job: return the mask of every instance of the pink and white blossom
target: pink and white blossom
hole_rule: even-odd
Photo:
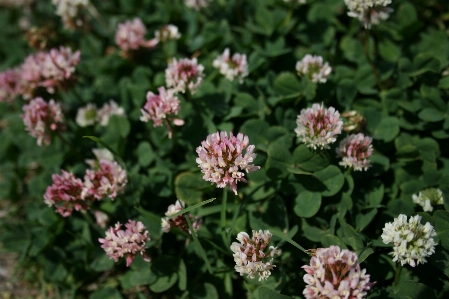
[[[129,220],[124,226],[118,222],[114,227],[110,227],[106,232],[106,237],[97,239],[102,243],[101,248],[103,248],[108,256],[116,262],[122,257],[126,257],[126,266],[129,267],[139,252],[145,261],[150,262],[151,260],[149,256],[145,252],[145,246],[146,242],[150,241],[149,234],[142,222],[136,222],[132,220]]]
[[[119,193],[123,191],[127,183],[127,174],[117,162],[105,160],[104,159],[99,161],[91,160],[87,160],[91,167],[92,168],[87,170],[84,179],[83,198],[87,199],[98,200],[108,197],[113,200],[117,197]]]
[[[83,184],[79,178],[75,178],[74,174],[66,171],[62,170],[62,175],[56,174],[52,174],[53,184],[47,188],[44,197],[44,202],[49,206],[53,206],[56,208],[56,212],[60,214],[64,217],[70,216],[74,210],[78,211],[82,210],[86,210],[90,207],[82,196]]]
[[[219,69],[220,73],[225,76],[228,80],[232,81],[236,78],[238,78],[239,83],[242,83],[244,77],[248,76],[248,67],[247,58],[245,54],[235,53],[231,58],[229,48],[226,48],[222,55],[218,56],[213,62],[213,67]]]
[[[259,281],[267,279],[271,274],[271,271],[276,267],[273,263],[273,258],[281,254],[282,251],[273,246],[267,246],[270,242],[272,235],[268,230],[263,231],[261,230],[258,231],[252,230],[253,237],[251,239],[246,232],[241,232],[236,236],[239,243],[233,242],[230,248],[233,252],[234,260],[236,264],[235,269],[242,276],[247,275],[247,277],[253,279],[257,274],[259,277]]]
[[[304,58],[296,63],[296,68],[298,76],[306,76],[310,78],[312,82],[317,83],[325,83],[332,70],[332,69],[327,62],[323,62],[323,58],[320,56],[314,56],[307,54]]]
[[[324,149],[330,149],[329,145],[335,142],[337,137],[341,132],[343,126],[343,122],[340,118],[339,112],[332,107],[326,109],[323,104],[314,103],[311,108],[302,109],[296,121],[297,125],[295,131],[300,142],[304,142],[307,146],[316,150],[317,148]]]
[[[370,163],[368,159],[372,154],[373,149],[372,146],[372,138],[360,133],[356,134],[353,134],[347,137],[340,142],[339,146],[336,150],[338,156],[342,158],[342,161],[338,164],[345,167],[352,167],[355,171],[359,171],[366,170],[370,167]]]
[[[168,133],[169,138],[171,138],[172,132],[171,123],[179,126],[184,124],[184,121],[173,117],[178,114],[180,106],[179,105],[180,103],[178,99],[174,94],[174,91],[171,89],[167,90],[163,87],[158,87],[159,95],[152,93],[154,92],[149,91],[146,96],[147,101],[144,106],[141,110],[142,114],[140,120],[146,122],[152,120],[155,127],[162,126],[163,123],[167,127]]]
[[[142,47],[145,48],[152,48],[156,46],[158,42],[158,39],[149,40],[145,40],[146,28],[141,19],[136,17],[135,19],[126,21],[126,22],[118,24],[118,25],[115,37],[116,44],[120,47],[120,49],[126,52],[133,50],[137,50]]]
[[[201,146],[197,147],[196,151],[199,156],[196,160],[204,175],[202,179],[217,184],[217,188],[223,188],[229,185],[231,190],[237,195],[237,182],[241,181],[247,183],[244,172],[249,173],[261,168],[252,164],[257,155],[253,153],[255,146],[250,144],[248,147],[249,138],[241,133],[235,136],[231,132],[228,139],[227,132],[221,131],[207,136],[207,140],[203,141]],[[246,154],[242,151],[246,148]]]
[[[24,89],[24,85],[23,83],[21,70],[17,68],[13,69],[9,69],[5,71],[0,73],[0,102],[5,102],[12,103],[15,98],[23,93]]]
[[[37,138],[37,143],[39,146],[43,145],[49,145],[51,141],[51,131],[58,131],[63,129],[63,124],[62,122],[63,116],[60,105],[58,104],[52,99],[47,103],[42,98],[38,97],[30,101],[28,105],[23,105],[23,110],[24,114],[22,116],[25,128],[31,136]]]
[[[70,48],[61,46],[59,49],[53,48],[48,53],[44,52],[38,52],[27,57],[21,67],[22,75],[22,79],[26,88],[23,95],[26,98],[30,98],[37,87],[44,87],[50,93],[54,93],[56,88],[64,90],[76,79],[74,75],[76,66],[80,60],[80,50],[73,53]]]
[[[196,92],[197,88],[201,85],[203,78],[203,73],[204,67],[198,63],[196,58],[191,59],[185,58],[178,60],[174,58],[165,71],[165,75],[166,83],[167,87],[173,88],[174,92],[178,92],[185,93],[187,89],[193,94]]]
[[[320,248],[316,249],[310,261],[310,265],[301,266],[307,273],[303,278],[307,285],[303,292],[306,299],[333,298],[331,299],[363,298],[375,283],[369,283],[370,275],[366,274],[366,270],[360,268],[360,264],[356,261],[358,260],[357,254],[346,249],[341,250],[339,246],[331,246],[328,248]]]
[[[173,228],[177,228],[184,231],[191,233],[185,215],[179,215],[173,218],[169,217],[185,208],[185,204],[182,200],[178,199],[175,204],[170,205],[166,213],[165,212],[166,217],[161,219],[161,227],[163,232],[167,233]],[[192,224],[194,231],[197,231],[201,226],[201,219],[196,217]],[[193,219],[193,215],[189,214],[189,219]]]

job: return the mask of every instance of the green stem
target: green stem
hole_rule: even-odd
[[[402,268],[402,264],[399,262],[397,265],[395,275],[394,285],[397,286],[399,284],[400,280],[400,276]]]
[[[220,224],[221,228],[221,232],[223,243],[226,246],[224,247],[229,247],[229,243],[228,239],[226,235],[226,216],[227,196],[227,189],[225,188],[223,188],[223,195],[222,202],[221,215]]]
[[[372,69],[377,84],[379,89],[381,90],[385,89],[384,88],[381,81],[379,73],[375,65],[370,56],[369,51],[369,36],[370,38],[369,30],[366,30],[364,36],[364,49],[365,55]]]
[[[198,250],[200,253],[203,259],[210,274],[213,274],[213,271],[211,266],[209,262],[205,252],[199,240],[193,227],[189,216],[186,216],[185,218],[188,224],[190,231]]]

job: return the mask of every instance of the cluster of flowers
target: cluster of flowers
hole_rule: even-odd
[[[126,266],[129,267],[138,253],[140,253],[144,261],[149,262],[151,261],[150,257],[145,253],[145,245],[150,239],[149,234],[142,222],[136,222],[132,220],[128,220],[128,223],[125,224],[125,229],[123,229],[122,224],[118,222],[114,227],[110,227],[106,232],[106,238],[99,238],[98,241],[103,244],[101,246],[110,258],[117,262],[119,258],[126,256]]]
[[[161,228],[164,233],[168,233],[171,229],[176,227],[182,231],[187,231],[191,234],[192,233],[189,228],[185,215],[179,215],[172,218],[170,217],[185,208],[185,204],[182,200],[178,199],[174,205],[173,204],[169,206],[167,212],[165,213],[166,217],[161,219]],[[195,216],[195,221],[191,224],[195,232],[201,227],[201,219]],[[194,217],[190,214],[188,217],[191,219]]]
[[[111,100],[110,99],[109,103],[105,103],[99,110],[94,104],[90,103],[85,106],[78,109],[76,118],[76,122],[79,126],[84,127],[92,125],[98,123],[102,126],[108,126],[109,120],[112,115],[116,115],[125,116],[125,112],[123,108],[119,106],[115,101]]]
[[[249,144],[248,136],[239,133],[235,137],[231,131],[228,139],[227,132],[223,131],[208,135],[206,140],[202,142],[201,146],[197,147],[196,151],[199,157],[195,160],[204,175],[202,179],[216,184],[218,188],[223,188],[229,185],[231,190],[237,195],[237,182],[241,181],[246,183],[245,175],[243,171],[247,173],[259,170],[261,166],[255,166],[252,164],[257,155],[253,153],[255,146]],[[246,148],[245,154],[242,152]]]
[[[314,56],[307,54],[304,58],[296,63],[296,71],[299,76],[306,76],[310,78],[312,82],[317,83],[325,83],[328,77],[332,71],[332,69],[329,65],[328,62],[324,62],[322,56]]]
[[[56,14],[62,18],[64,25],[68,28],[74,28],[82,25],[82,21],[80,17],[81,11],[84,8],[89,4],[89,0],[52,0],[52,2],[56,7]]]
[[[153,48],[160,42],[166,42],[170,40],[175,40],[179,39],[181,35],[179,33],[177,27],[171,24],[162,27],[154,32],[155,36],[152,40],[146,40],[145,37],[147,30],[145,26],[140,18],[135,18],[135,19],[126,21],[126,22],[118,24],[117,31],[116,30],[115,40],[120,49],[126,53],[137,50],[141,48]]]
[[[212,63],[213,67],[219,69],[220,73],[225,76],[228,80],[232,81],[236,78],[238,78],[239,83],[243,83],[243,78],[248,76],[248,67],[247,58],[245,54],[235,53],[231,58],[229,48],[226,48],[222,55],[218,56]]]
[[[417,194],[413,194],[412,196],[413,202],[421,206],[425,212],[432,212],[433,210],[433,206],[438,205],[442,205],[443,203],[443,195],[441,190],[439,189],[433,188],[429,188],[422,191]]]
[[[23,113],[22,118],[26,129],[32,137],[37,138],[37,142],[38,146],[49,145],[51,141],[51,132],[59,131],[64,129],[62,111],[60,105],[52,99],[47,103],[40,97],[30,100],[29,104],[23,106]]]
[[[306,109],[302,109],[297,119],[297,127],[295,131],[299,140],[315,150],[318,149],[329,149],[331,144],[335,142],[343,127],[343,122],[340,118],[340,113],[332,107],[326,109],[323,104],[314,103],[311,108]],[[345,167],[351,167],[357,171],[366,170],[370,167],[368,158],[372,155],[372,138],[368,137],[361,133],[357,134],[351,134],[340,142],[339,146],[336,150],[338,156],[342,158],[340,165]]]
[[[390,13],[394,10],[386,6],[392,2],[391,0],[372,0],[368,1],[362,0],[344,0],[349,10],[348,16],[353,17],[359,19],[363,23],[365,28],[368,29],[373,25],[379,24],[381,20],[385,20],[388,19]]]
[[[303,278],[307,285],[302,294],[308,299],[319,298],[362,298],[367,294],[366,291],[370,289],[375,283],[369,283],[370,275],[367,275],[365,269],[361,270],[358,260],[357,254],[346,249],[341,250],[339,246],[331,246],[328,248],[319,248],[315,250],[309,264],[302,267],[307,273]]]
[[[89,209],[92,202],[108,197],[114,200],[118,193],[123,191],[127,183],[127,174],[118,163],[112,160],[110,153],[106,154],[101,151],[93,151],[97,156],[97,160],[85,160],[92,169],[87,169],[84,178],[84,182],[80,179],[75,177],[73,173],[62,170],[62,175],[56,174],[52,175],[53,184],[48,187],[44,195],[45,203],[49,206],[55,206],[56,212],[65,217],[70,216],[75,208],[76,211]]]
[[[424,225],[420,224],[421,218],[419,215],[411,216],[407,223],[407,216],[402,214],[391,223],[386,223],[381,236],[382,239],[385,244],[393,243],[393,251],[391,254],[393,257],[393,262],[400,262],[401,265],[408,264],[413,267],[414,267],[420,263],[425,263],[427,262],[426,258],[435,252],[435,248],[436,244],[433,238],[437,235],[432,225],[428,222]]]
[[[26,99],[32,98],[35,89],[39,87],[44,87],[50,93],[54,93],[56,89],[66,89],[74,80],[75,67],[80,62],[80,51],[73,52],[70,48],[61,46],[59,49],[54,48],[47,52],[38,52],[27,57],[22,65],[18,68],[8,70],[0,74],[0,101],[11,102],[17,96],[21,95]]]
[[[253,235],[251,239],[246,232],[241,232],[236,236],[239,243],[233,242],[230,248],[233,252],[234,260],[236,264],[235,269],[242,276],[246,275],[253,280],[257,274],[259,277],[259,281],[267,279],[271,275],[271,271],[275,266],[273,263],[274,256],[279,256],[282,251],[273,246],[267,246],[270,242],[272,235],[268,230],[263,231],[261,230],[257,231],[253,230],[252,233]]]

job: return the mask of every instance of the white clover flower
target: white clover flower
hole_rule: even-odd
[[[92,151],[98,161],[104,160],[112,162],[114,161],[114,159],[113,155],[108,149],[104,148],[102,149],[98,148],[94,148],[96,149],[92,149]],[[90,165],[91,165],[91,163],[87,163]]]
[[[100,124],[102,126],[107,126],[109,122],[109,118],[113,115],[117,115],[124,116],[125,112],[123,108],[119,106],[118,105],[115,101],[111,100],[110,99],[109,103],[104,104],[103,107],[98,110],[97,116],[97,120]]]
[[[86,7],[90,2],[87,0],[52,0],[52,2],[56,7],[56,14],[61,17],[66,27],[73,28],[75,23],[77,26],[82,25],[81,19],[77,19],[81,9]]]
[[[385,20],[388,19],[390,13],[394,11],[386,5],[391,4],[391,0],[345,0],[345,4],[347,5],[349,11],[347,16],[353,17],[359,19],[363,23],[365,28],[368,29],[374,24],[379,24],[381,20]]]
[[[176,40],[180,38],[181,36],[178,30],[178,27],[174,25],[170,24],[160,28],[160,29],[155,31],[155,39],[159,40],[160,41],[165,42],[169,40]]]
[[[307,54],[304,58],[296,63],[296,68],[298,76],[307,76],[315,83],[325,83],[332,70],[332,69],[327,62],[323,62],[323,58],[320,56],[314,56]]]
[[[243,83],[243,78],[248,75],[248,67],[247,58],[245,54],[235,53],[231,58],[229,48],[226,48],[223,53],[223,54],[218,56],[212,63],[213,67],[219,69],[220,73],[225,76],[228,80],[232,81],[236,78],[238,78],[239,83]]]
[[[85,106],[78,109],[76,118],[76,122],[80,127],[84,127],[92,125],[94,125],[96,121],[97,115],[97,107],[93,104],[90,103]]]
[[[272,234],[267,230],[264,231],[260,230],[258,231],[252,230],[253,236],[251,240],[246,232],[240,232],[237,236],[237,240],[241,243],[233,242],[230,248],[234,253],[233,256],[236,264],[235,269],[242,276],[246,274],[249,278],[253,279],[257,274],[259,277],[259,281],[267,279],[271,275],[271,271],[275,266],[273,263],[273,257],[281,255],[281,250],[279,250],[275,247],[271,246],[267,248],[272,236]]]
[[[422,264],[427,262],[426,258],[435,252],[435,248],[436,244],[433,237],[437,235],[432,225],[428,222],[424,225],[420,224],[421,216],[417,215],[411,217],[407,223],[407,216],[402,214],[391,223],[386,223],[381,236],[382,239],[385,244],[393,243],[393,252],[389,254],[393,255],[393,262],[400,262],[401,265],[408,264],[414,267],[420,263]]]
[[[185,4],[186,6],[194,9],[199,11],[200,9],[208,6],[210,0],[185,0]]]
[[[428,188],[418,193],[418,195],[414,194],[412,196],[413,202],[422,206],[423,210],[426,212],[432,212],[433,210],[433,206],[436,205],[442,205],[443,203],[443,195],[441,190],[440,189],[432,188]]]

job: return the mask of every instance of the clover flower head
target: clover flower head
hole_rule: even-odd
[[[386,6],[392,2],[391,0],[345,0],[345,4],[347,5],[349,11],[348,16],[356,18],[363,23],[366,29],[370,29],[371,25],[375,25],[380,23],[380,21],[388,19],[389,16],[394,10]]]
[[[363,298],[374,284],[369,282],[370,278],[365,269],[361,270],[360,265],[357,261],[357,254],[346,249],[341,250],[339,246],[331,246],[328,248],[319,248],[315,250],[313,255],[310,260],[310,265],[305,265],[301,267],[308,273],[302,278],[307,285],[303,292],[306,299],[321,298],[343,299],[350,298]]]
[[[421,191],[417,194],[413,194],[412,196],[413,202],[421,206],[425,212],[432,212],[433,210],[433,206],[436,205],[442,205],[443,203],[443,195],[441,190],[436,188],[429,188],[422,191]]]
[[[176,40],[180,38],[181,36],[178,30],[178,27],[174,25],[170,24],[169,25],[163,26],[157,30],[155,32],[155,38],[159,41],[166,42],[170,40]]]
[[[14,69],[9,69],[3,72],[0,72],[0,102],[5,102],[12,103],[15,97],[22,94],[24,88],[21,71],[18,67]]]
[[[47,103],[42,98],[38,97],[30,101],[28,105],[23,105],[23,110],[24,114],[22,116],[25,128],[31,136],[37,138],[37,144],[40,146],[45,145],[49,145],[51,141],[51,131],[59,131],[63,129],[62,117],[63,117],[60,105],[58,104],[52,99]]]
[[[108,149],[104,148],[100,149],[101,148],[93,148],[92,151],[98,161],[104,160],[112,162],[114,161],[114,159],[113,155]],[[93,162],[86,162],[90,165],[92,165]]]
[[[413,216],[407,221],[407,215],[400,214],[393,222],[386,223],[381,236],[382,239],[385,244],[393,243],[393,252],[389,253],[393,256],[393,262],[400,262],[401,265],[408,264],[413,267],[427,262],[426,258],[435,252],[435,248],[436,244],[433,238],[437,235],[432,225],[428,222],[424,225],[420,224],[421,218],[419,215]]]
[[[74,174],[66,171],[62,170],[62,175],[56,174],[52,174],[53,184],[47,188],[44,197],[44,201],[49,207],[53,205],[56,209],[56,212],[60,214],[64,217],[67,217],[71,215],[74,209],[77,211],[89,209],[89,206],[82,196],[83,184],[79,178],[75,178]]]
[[[341,141],[338,148],[336,150],[338,156],[342,158],[342,161],[338,164],[345,167],[352,167],[356,171],[366,170],[370,167],[370,163],[368,159],[372,154],[372,138],[367,136],[361,133],[350,135]]]
[[[90,103],[87,104],[87,105],[78,109],[76,117],[76,122],[80,127],[84,127],[92,125],[94,125],[96,121],[97,117],[97,108],[94,104]]]
[[[236,236],[239,243],[233,242],[230,248],[233,252],[234,260],[236,264],[235,269],[242,276],[247,275],[247,277],[253,279],[257,274],[259,277],[259,281],[267,279],[271,274],[271,270],[276,267],[273,263],[273,257],[281,255],[281,250],[269,245],[272,235],[268,230],[263,231],[261,230],[257,231],[253,230],[252,233],[253,235],[251,239],[246,232],[241,232]]]
[[[54,93],[56,88],[59,89],[65,90],[72,84],[75,79],[75,68],[80,61],[80,51],[73,52],[70,48],[61,46],[59,49],[55,48],[52,49],[48,52],[39,52],[29,55],[21,66],[22,74],[22,78],[25,88],[23,96],[27,99],[31,97],[35,89],[39,87],[44,87],[50,93]]]
[[[204,8],[208,6],[210,0],[185,0],[185,4],[186,6],[194,9],[198,11],[202,8]]]
[[[170,137],[171,139],[172,131],[170,123],[172,123],[179,126],[184,124],[183,120],[174,118],[173,116],[178,114],[179,110],[179,105],[180,103],[178,99],[174,94],[174,92],[172,89],[166,90],[165,87],[158,87],[159,95],[157,95],[152,92],[148,92],[146,97],[147,101],[144,106],[141,110],[142,114],[140,120],[146,122],[152,120],[154,124],[154,127],[160,126],[164,123],[167,127],[169,139]]]
[[[183,231],[189,232],[191,234],[188,224],[186,220],[185,215],[179,215],[175,217],[170,219],[170,216],[180,211],[185,207],[185,203],[182,200],[178,199],[175,204],[170,205],[166,213],[165,212],[166,217],[161,219],[161,227],[163,232],[168,233],[172,228],[176,227]],[[192,226],[195,232],[201,227],[201,220],[199,217],[195,217],[195,219],[192,224]],[[193,215],[189,214],[189,219],[193,219]]]
[[[119,106],[118,105],[115,101],[111,100],[110,99],[109,103],[105,103],[102,108],[100,108],[97,112],[97,120],[100,124],[102,126],[107,126],[109,122],[110,117],[113,115],[125,116],[125,112],[123,108]]]
[[[103,228],[106,228],[106,226],[109,221],[109,216],[105,213],[101,211],[97,210],[95,212],[94,210],[94,215],[96,222],[96,224]]]
[[[174,89],[174,92],[178,92],[185,93],[187,88],[193,95],[197,89],[201,84],[203,79],[203,73],[204,67],[198,63],[196,58],[191,59],[185,58],[178,60],[175,57],[172,62],[168,66],[165,72],[166,86]]]
[[[365,122],[365,118],[359,112],[355,110],[351,110],[343,113],[341,115],[343,118],[344,125],[343,128],[344,131],[349,133],[354,132],[360,131],[361,127],[363,126]]]
[[[80,11],[84,8],[89,4],[89,0],[52,0],[52,2],[56,7],[56,14],[62,18],[64,24],[67,28],[72,29],[78,26],[82,26],[82,21],[80,18]]]
[[[145,40],[146,28],[145,26],[140,18],[134,18],[136,19],[126,21],[126,22],[118,24],[118,25],[115,37],[116,44],[120,47],[121,50],[128,52],[131,50],[136,50],[142,47],[151,48],[155,47],[158,42],[156,39],[147,41]]]
[[[300,142],[304,142],[307,146],[316,150],[317,148],[326,149],[330,149],[329,144],[335,143],[337,135],[341,133],[343,122],[340,118],[339,112],[332,107],[326,109],[323,104],[314,103],[311,108],[302,109],[296,121],[297,125],[295,131]]]
[[[149,233],[142,222],[136,222],[132,220],[128,220],[124,229],[122,224],[118,222],[114,227],[110,227],[106,232],[106,237],[97,239],[102,243],[101,248],[103,248],[108,256],[116,262],[117,262],[119,258],[126,256],[126,266],[129,267],[133,261],[134,258],[139,252],[145,261],[150,262],[151,260],[149,256],[145,252],[145,243],[150,241]]]
[[[245,54],[235,53],[231,58],[229,48],[226,48],[223,53],[223,54],[218,56],[213,62],[213,67],[219,69],[220,73],[225,76],[228,80],[232,81],[236,78],[238,78],[240,84],[243,82],[243,78],[248,75],[248,67],[247,58]]]
[[[237,182],[241,181],[247,183],[244,172],[249,173],[261,168],[252,164],[257,155],[253,153],[255,146],[250,144],[248,147],[249,138],[241,133],[235,136],[231,132],[228,139],[227,132],[221,131],[207,136],[207,140],[203,141],[201,146],[197,147],[196,151],[199,156],[196,160],[204,175],[203,179],[212,183],[216,183],[218,188],[223,188],[229,185],[231,190],[237,195]],[[247,147],[245,155],[242,151]]]
[[[323,62],[323,58],[320,56],[314,56],[307,54],[304,58],[296,63],[296,68],[298,76],[308,76],[312,82],[317,83],[325,83],[332,70],[332,69],[327,62]]]
[[[94,200],[99,200],[108,197],[114,200],[120,192],[122,192],[126,186],[127,182],[127,174],[117,162],[103,159],[98,161],[92,160],[87,160],[87,161],[93,169],[87,169],[84,177],[83,198]]]

